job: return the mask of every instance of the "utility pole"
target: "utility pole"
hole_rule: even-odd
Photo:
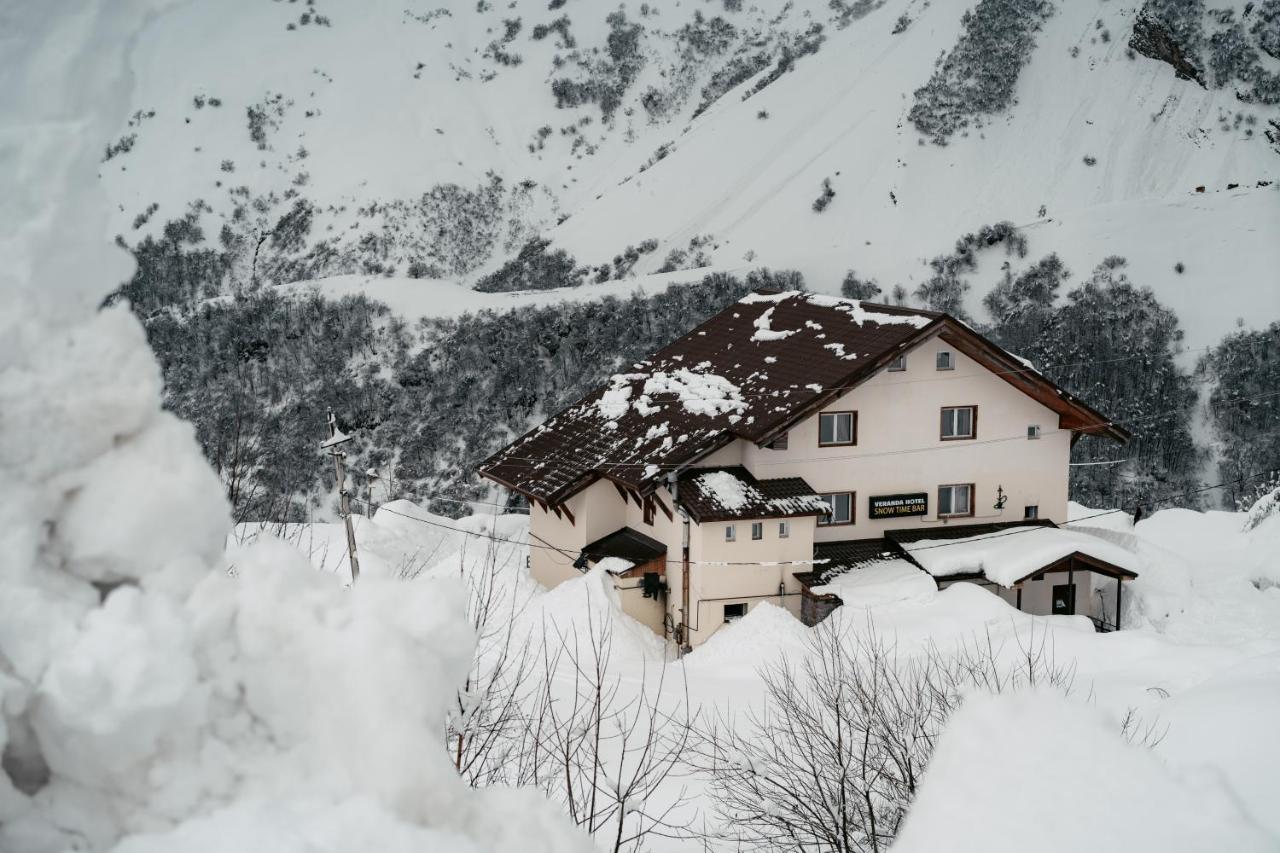
[[[340,513],[345,523],[351,578],[353,585],[359,576],[359,566],[354,531],[349,502],[349,492],[346,485],[346,475],[344,462],[345,454],[339,447],[353,438],[338,430],[335,416],[331,408],[326,416],[329,430],[329,438],[321,444],[321,450],[328,450],[334,460],[337,482],[340,498]]]

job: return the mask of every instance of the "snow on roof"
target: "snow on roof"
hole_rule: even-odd
[[[938,593],[935,581],[917,566],[902,558],[896,558],[845,571],[834,576],[825,585],[812,587],[810,591],[816,595],[837,595],[845,606],[870,607],[897,602],[926,600]]]
[[[633,568],[636,564],[629,560],[618,557],[609,556],[611,557],[605,557],[596,563],[596,567],[612,575],[620,575]]]
[[[828,506],[803,478],[795,477],[758,480],[743,466],[702,470],[694,469],[681,477],[679,488],[680,503],[699,524],[704,521],[813,515],[827,512]]]
[[[871,312],[855,301],[785,291],[749,295],[648,358],[611,377],[607,383],[494,456],[480,467],[482,473],[531,497],[556,503],[601,475],[632,488],[647,489],[653,481],[737,437],[758,441],[833,388],[845,387],[863,371],[870,372],[877,357],[897,349],[940,315],[884,305]]]
[[[978,572],[1001,586],[1009,587],[1047,565],[1077,552],[1137,574],[1138,558],[1133,552],[1089,534],[1050,527],[1011,527],[1010,528],[963,538],[943,539],[922,539],[898,544],[926,571],[937,579]]]

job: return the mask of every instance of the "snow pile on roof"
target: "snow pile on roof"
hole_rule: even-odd
[[[725,509],[737,510],[751,503],[763,500],[763,496],[746,483],[727,471],[715,471],[697,476],[696,480],[702,489]]]
[[[918,328],[922,328],[932,322],[931,318],[917,314],[903,314],[869,311],[863,308],[860,300],[845,298],[823,294],[806,293],[805,298],[812,304],[832,308],[848,315],[853,322],[860,326],[867,322],[883,325],[903,324]]]
[[[1076,552],[1081,553],[1137,573],[1140,569],[1138,558],[1134,553],[1097,537],[1075,531],[1046,527],[1026,526],[1012,528],[965,538],[932,540],[924,539],[900,545],[933,577],[943,578],[955,575],[980,572],[988,579],[1008,588],[1046,565]]]
[[[755,480],[744,467],[736,466],[726,469],[719,469],[693,474],[689,484],[692,488],[681,493],[681,502],[699,519],[707,515],[704,505],[711,504],[711,516],[718,516],[717,509],[743,517],[765,517],[808,514],[827,511],[829,507],[802,478],[782,478],[770,480]]]
[[[897,558],[867,565],[838,574],[824,585],[812,587],[811,592],[817,595],[837,595],[846,607],[867,608],[901,602],[919,602],[928,600],[937,594],[936,582],[930,576],[905,559]]]
[[[596,563],[596,567],[610,574],[617,575],[623,574],[635,566],[634,562],[618,557],[605,557]]]
[[[752,322],[756,330],[752,335],[752,340],[760,342],[783,340],[799,330],[774,330],[771,325],[774,308],[770,307]]]
[[[632,408],[643,417],[659,411],[652,397],[659,395],[673,395],[690,414],[712,416],[742,412],[746,407],[740,388],[724,377],[704,370],[710,365],[700,364],[693,369],[679,368],[672,371],[656,371],[651,374],[637,373],[616,374],[611,377],[609,386],[595,402],[598,413],[608,421],[615,422]],[[632,383],[644,380],[640,395],[632,401]]]
[[[130,103],[125,55],[142,29],[158,22],[161,3],[76,0],[51,11],[37,4],[6,9],[6,50],[0,54],[0,113],[25,132],[7,137],[0,159],[13,184],[0,208],[0,400],[6,451],[0,451],[0,554],[0,850],[8,851],[116,850],[120,853],[232,850],[294,853],[359,849],[458,851],[591,849],[577,828],[525,792],[468,789],[440,749],[446,706],[471,664],[471,633],[454,583],[363,580],[352,589],[312,568],[296,549],[268,536],[225,559],[222,545],[231,525],[222,485],[202,457],[191,427],[161,408],[160,374],[139,321],[122,305],[99,310],[104,295],[132,273],[129,256],[109,244],[98,175],[102,140],[112,138]]]
[[[1047,694],[1021,694],[971,697],[951,719],[930,761],[920,789],[892,849],[894,853],[1024,853],[1072,853],[1098,847],[1128,853],[1231,850],[1235,853],[1274,851],[1276,843],[1242,812],[1234,795],[1218,776],[1202,772],[1184,778],[1172,773],[1154,752],[1124,740],[1118,723],[1090,707]]]

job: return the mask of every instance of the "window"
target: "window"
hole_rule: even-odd
[[[763,536],[763,522],[752,522],[751,527],[751,536],[752,540],[762,540]]]
[[[1038,505],[1028,505],[1024,507],[1024,519],[1038,519]]]
[[[779,522],[778,529],[778,534],[779,538],[789,538],[789,521],[784,520]]]
[[[830,513],[818,517],[819,526],[850,524],[854,523],[853,511],[854,501],[854,493],[849,492],[820,494],[819,497],[826,502],[831,509]]]
[[[976,434],[976,428],[977,406],[967,406],[965,407],[945,407],[941,409],[941,425],[940,436],[941,440],[973,439]]]
[[[723,605],[724,621],[729,622],[742,618],[746,613],[747,607],[746,603],[734,603]]]
[[[819,446],[829,446],[852,445],[856,444],[856,412],[833,412],[819,414]]]
[[[940,486],[938,492],[938,517],[973,516],[972,499],[973,484],[954,484]]]
[[[643,520],[646,525],[653,525],[655,518],[655,505],[652,497],[646,497],[643,502]]]
[[[1027,426],[1027,440],[1035,440],[1041,438],[1041,427],[1037,424],[1033,424]]]
[[[954,358],[952,352],[945,350],[939,350],[936,355],[936,370],[954,370]]]
[[[900,372],[906,370],[905,355],[899,355],[888,364],[888,371],[893,372]]]
[[[730,524],[725,526],[725,542],[731,542],[736,541],[736,530],[735,525]]]
[[[1074,584],[1069,584],[1053,585],[1052,592],[1052,607],[1051,611],[1053,615],[1071,615],[1075,614],[1074,597]]]
[[[784,433],[778,436],[766,445],[767,449],[778,450],[787,450],[789,444],[788,433]]]

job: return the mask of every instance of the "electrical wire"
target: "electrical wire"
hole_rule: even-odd
[[[488,539],[495,542],[553,551],[563,555],[570,553],[564,549],[501,537],[488,533],[465,530],[381,507],[376,508],[381,511],[453,532]],[[830,561],[823,559],[792,561],[689,561],[689,565],[782,567],[787,566],[822,566]],[[1254,474],[1180,493],[1164,495],[1141,502],[1152,504],[1164,503],[1177,498],[1188,497],[1208,491],[1271,476],[1269,471]],[[994,534],[985,535],[984,539],[995,538],[1046,529],[1040,525],[1027,525]],[[1125,511],[1122,507],[1098,512],[1064,522],[1064,526]],[[966,540],[941,542],[937,544],[908,549],[908,553],[967,544]],[[666,564],[682,565],[684,560],[664,560]],[[357,498],[350,499],[369,507],[367,503]]]
[[[1028,440],[1025,432],[1016,435],[987,439],[964,439],[932,446],[868,452],[848,456],[850,460],[902,455],[1014,441]],[[686,467],[688,462],[675,463],[671,462],[661,463],[596,459],[591,464],[615,467],[647,467],[651,465],[659,469],[676,469]],[[1072,429],[1058,428],[1042,432],[1041,437],[1059,434],[1085,431],[1120,425],[1114,421],[1102,421]],[[758,464],[773,465],[809,462],[833,462],[833,457],[809,457],[772,460],[757,460]],[[1218,405],[1226,406],[1280,396],[1280,390],[1226,401]],[[1127,424],[1138,424],[1180,412],[1180,408],[1167,410],[1136,418],[1126,419]],[[502,461],[546,462],[548,457],[518,456],[501,456]]]

